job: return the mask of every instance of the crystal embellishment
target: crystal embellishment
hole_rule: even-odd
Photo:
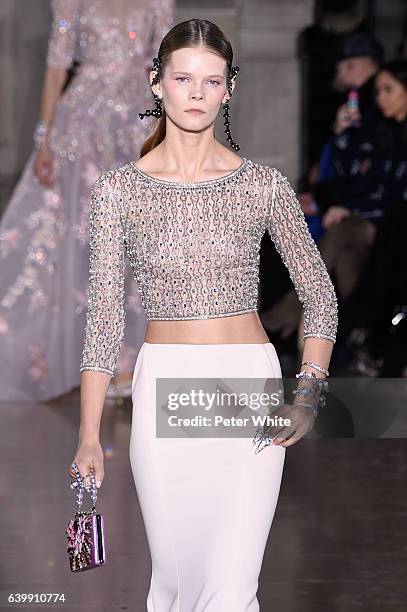
[[[298,201],[287,179],[277,170],[244,158],[239,167],[223,177],[197,182],[176,182],[153,177],[140,170],[133,162],[102,174],[93,187],[90,208],[90,246],[89,295],[85,339],[80,370],[104,371],[114,377],[125,324],[123,276],[125,256],[129,258],[141,300],[148,320],[188,320],[224,317],[257,311],[259,277],[260,243],[265,231],[269,233],[288,271],[304,308],[304,337],[321,337],[335,341],[337,325],[337,305],[335,292],[324,263],[309,230]]]

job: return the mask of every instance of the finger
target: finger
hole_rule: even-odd
[[[91,484],[90,474],[89,472],[84,476],[83,481],[84,485],[86,486],[90,486]]]
[[[68,471],[69,474],[75,477],[76,475],[74,470],[72,466],[72,464],[71,464]]]
[[[103,465],[96,462],[92,461],[89,467],[87,472],[84,477],[84,482],[86,486],[90,486],[92,481],[91,480],[91,475],[93,474],[97,486],[99,489],[101,485],[104,478],[104,474]]]
[[[299,439],[298,435],[298,431],[300,430],[295,430],[290,433],[290,434],[286,436],[281,445],[284,446],[290,445]]]
[[[273,438],[278,436],[284,431],[284,427],[279,427],[276,425],[272,425],[268,430],[268,434]]]
[[[87,472],[87,465],[82,462],[78,463],[77,461],[76,464],[79,471],[79,474],[82,479],[86,476]]]
[[[104,479],[104,473],[103,466],[98,464],[96,464],[95,469],[95,475],[96,485],[99,489]]]
[[[284,442],[284,438],[275,438],[274,440],[273,438],[273,443],[275,446],[280,445]]]
[[[293,437],[281,444],[281,446],[286,447],[290,446],[294,444],[300,440],[300,437]]]

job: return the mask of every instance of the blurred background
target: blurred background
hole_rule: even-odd
[[[407,3],[403,0],[387,0],[383,2],[375,0],[288,0],[283,2],[278,0],[206,0],[202,2],[191,0],[177,0],[175,21],[195,17],[206,18],[217,23],[229,36],[234,48],[236,61],[241,67],[239,94],[233,101],[233,123],[236,136],[248,157],[284,168],[287,177],[295,181],[317,154],[310,151],[310,125],[309,91],[315,80],[319,81],[321,91],[327,90],[334,76],[334,63],[322,50],[325,39],[335,39],[337,33],[364,30],[377,36],[384,46],[388,59],[404,52]],[[0,168],[1,208],[6,205],[8,196],[24,166],[32,148],[32,134],[38,117],[48,38],[52,18],[49,0],[0,0],[1,36],[0,40],[3,83],[1,90],[0,145]],[[323,93],[318,103],[321,109],[326,106]],[[317,79],[318,63],[322,79]]]
[[[319,246],[340,298],[340,330],[331,365],[341,374],[376,376],[405,376],[406,358],[394,357],[406,339],[405,257],[393,228],[405,222],[405,208],[388,218],[386,231],[376,232],[381,222],[370,209],[359,214],[369,221],[348,227],[350,221],[338,224],[344,213],[333,209],[323,218],[331,206],[345,207],[358,215],[358,200],[372,199],[383,186],[382,176],[367,153],[365,133],[352,127],[348,132],[360,133],[343,161],[338,138],[331,147],[335,120],[343,104],[348,103],[352,84],[351,70],[338,76],[340,61],[365,58],[375,66],[362,66],[362,76],[355,73],[356,103],[364,110],[375,105],[375,85],[371,82],[380,64],[406,56],[407,4],[404,0],[315,0],[244,0],[204,1],[180,0],[174,4],[174,21],[180,21],[195,16],[215,21],[231,39],[235,53],[235,63],[241,68],[231,109],[233,132],[244,156],[279,168],[291,181],[299,197],[312,235]],[[38,119],[52,15],[50,1],[0,0],[1,37],[0,59],[3,77],[0,123],[0,211],[4,211],[32,150],[32,135]],[[295,370],[301,347],[301,311],[286,270],[266,234],[262,242],[259,311],[268,335],[278,347],[286,374]],[[383,294],[388,295],[388,288],[382,281],[397,261],[391,282],[399,287],[384,304]],[[397,196],[391,193],[393,177],[386,177],[387,200],[404,199],[401,188]],[[364,163],[377,175],[373,185],[370,174],[363,184]],[[81,62],[74,58],[65,89]],[[384,164],[390,162],[395,153],[387,151],[379,153]],[[335,237],[332,232],[319,245],[329,226],[340,225]],[[219,116],[216,135],[223,141],[223,127]],[[390,242],[393,246],[386,263],[382,255]],[[381,56],[370,45],[371,38],[381,46]],[[386,193],[379,208],[385,210]],[[361,35],[363,39],[349,40],[352,35]],[[361,172],[355,171],[355,164],[361,165]],[[403,148],[396,156],[407,155]],[[377,125],[377,116],[370,124]]]

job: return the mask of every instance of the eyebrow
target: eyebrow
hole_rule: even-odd
[[[184,72],[180,71],[174,71],[170,74],[174,75],[175,74],[180,74],[184,75],[191,76],[191,73]],[[206,75],[209,77],[224,78],[225,78],[224,75]]]

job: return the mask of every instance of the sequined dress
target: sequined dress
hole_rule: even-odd
[[[173,24],[174,0],[52,0],[53,17],[46,65],[66,69],[79,62],[74,75],[58,102],[50,134],[50,147],[53,154],[55,181],[51,188],[41,187],[33,173],[34,150],[28,161],[0,222],[0,397],[0,401],[38,401],[52,399],[80,385],[78,365],[83,345],[86,309],[88,300],[89,256],[89,205],[91,188],[100,174],[136,159],[153,121],[150,117],[140,121],[138,113],[154,107],[147,73],[163,37]],[[127,327],[119,358],[119,371],[131,372],[144,337],[147,322],[129,261],[125,263],[124,276],[126,295]]]

